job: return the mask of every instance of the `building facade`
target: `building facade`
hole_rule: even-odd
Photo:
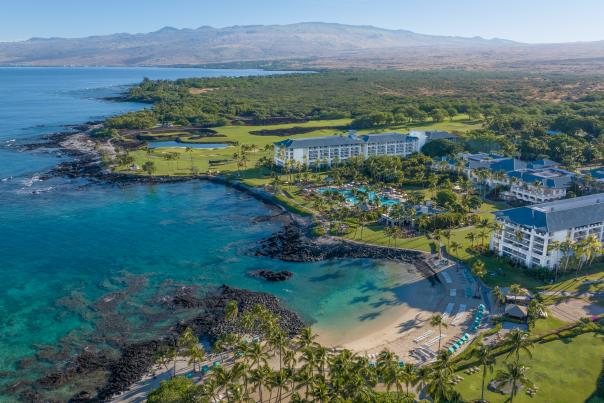
[[[554,241],[563,242],[567,240],[574,241],[580,241],[594,234],[601,243],[604,238],[604,193],[598,194],[504,210],[495,213],[496,222],[500,224],[501,229],[494,232],[490,242],[490,249],[499,255],[507,257],[528,267],[539,266],[553,268],[559,265],[563,255],[562,251],[553,250],[550,246]]]
[[[275,148],[274,160],[277,166],[285,166],[289,161],[306,165],[331,165],[335,162],[341,162],[353,157],[361,156],[365,159],[374,156],[384,155],[405,157],[419,151],[418,138],[400,133],[388,133],[359,136],[353,133],[343,136],[332,136],[301,139],[288,139],[274,144]]]
[[[509,178],[510,190],[502,195],[507,197],[532,203],[541,203],[561,199],[565,197],[568,189],[571,185],[575,175],[568,171],[557,168],[543,168],[541,169],[524,169],[508,172],[507,177]]]

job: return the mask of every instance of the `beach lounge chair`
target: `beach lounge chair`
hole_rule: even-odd
[[[413,340],[416,344],[417,343],[422,340],[426,338],[431,334],[434,332],[431,330],[429,330],[427,331],[415,339]]]

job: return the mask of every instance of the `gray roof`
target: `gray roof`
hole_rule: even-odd
[[[505,308],[505,314],[516,318],[525,318],[528,314],[528,310],[526,307],[515,304],[507,304]]]
[[[372,134],[362,136],[362,138],[365,142],[378,143],[396,142],[407,141],[415,141],[419,140],[415,137],[404,134],[393,132],[388,133]]]
[[[426,134],[427,140],[430,141],[440,139],[457,139],[458,137],[457,135],[444,131],[427,131]]]
[[[587,225],[604,221],[604,193],[568,199],[499,211],[494,213],[499,218],[510,221],[516,224],[532,227],[548,232],[554,232],[571,228]]]
[[[347,145],[363,144],[365,142],[359,138],[351,136],[323,136],[325,137],[320,137],[296,139],[288,139],[275,143],[277,146],[284,146],[288,148],[302,148],[326,146]]]
[[[559,189],[567,189],[572,183],[573,178],[575,175],[571,172],[556,168],[546,168],[544,169],[523,169],[512,171],[507,173],[508,176],[517,178],[526,183],[532,184],[530,183],[540,182],[544,188]]]
[[[287,139],[274,144],[278,146],[283,146],[287,148],[302,148],[327,146],[350,145],[355,145],[369,143],[382,143],[406,141],[417,141],[417,138],[404,134],[393,132],[389,133],[371,134],[359,137],[355,135],[317,137],[297,139]]]

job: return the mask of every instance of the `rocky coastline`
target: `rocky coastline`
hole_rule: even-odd
[[[441,282],[436,273],[428,261],[428,255],[420,251],[384,247],[326,237],[317,239],[307,236],[308,229],[299,223],[292,221],[280,231],[260,241],[255,252],[256,256],[263,256],[285,261],[300,262],[310,262],[343,258],[361,258],[384,259],[413,264],[422,275],[432,281]]]
[[[236,301],[240,312],[244,312],[260,304],[277,316],[284,331],[291,337],[299,333],[306,325],[296,312],[289,310],[276,296],[265,293],[234,288],[224,285],[200,297],[193,292],[193,288],[186,288],[160,302],[176,311],[194,310],[195,314],[191,319],[175,323],[168,335],[161,339],[125,344],[120,350],[119,357],[114,357],[102,352],[94,352],[86,351],[70,360],[61,370],[50,373],[34,382],[30,387],[20,387],[25,385],[15,385],[13,392],[18,392],[22,401],[48,401],[44,396],[44,391],[56,390],[81,377],[104,371],[106,375],[106,382],[96,390],[83,390],[72,396],[71,402],[92,401],[102,402],[123,391],[150,371],[154,364],[157,351],[166,346],[174,345],[176,339],[186,328],[190,328],[195,335],[211,343],[223,335],[237,331],[236,324],[225,319],[225,306],[231,301]]]
[[[62,176],[88,179],[95,182],[124,186],[141,183],[152,184],[205,180],[229,186],[244,192],[273,207],[279,208],[285,220],[284,229],[260,241],[256,249],[250,252],[256,255],[292,262],[308,262],[344,258],[361,258],[386,259],[413,264],[421,274],[433,283],[440,281],[428,262],[427,256],[424,252],[375,246],[326,237],[315,239],[308,235],[310,221],[306,218],[290,213],[269,192],[220,176],[205,175],[170,177],[134,175],[111,172],[103,163],[102,152],[111,154],[117,152],[110,140],[100,142],[87,134],[96,126],[92,123],[78,127],[76,133],[69,131],[48,137],[45,142],[23,146],[28,149],[56,149],[72,158],[49,171],[43,178]],[[37,380],[31,387],[17,387],[15,391],[25,401],[40,401],[44,390],[59,389],[77,378],[104,371],[107,375],[105,384],[96,391],[84,390],[74,395],[71,401],[105,401],[112,396],[125,390],[151,369],[154,363],[155,353],[164,346],[173,344],[178,334],[188,327],[201,338],[212,341],[227,333],[235,331],[234,325],[224,319],[224,308],[229,301],[236,301],[240,311],[244,311],[259,303],[279,317],[283,328],[292,337],[306,325],[297,314],[285,307],[276,296],[223,286],[201,298],[191,292],[178,293],[163,302],[175,310],[196,310],[193,318],[176,324],[164,338],[122,345],[119,357],[110,357],[101,352],[85,352],[71,360],[62,369]],[[293,273],[257,270],[248,274],[269,281],[286,281]]]

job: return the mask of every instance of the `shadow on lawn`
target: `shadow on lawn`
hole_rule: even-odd
[[[604,401],[604,358],[602,361],[602,368],[599,376],[598,376],[596,389],[592,395],[585,401],[588,403],[596,403]]]

